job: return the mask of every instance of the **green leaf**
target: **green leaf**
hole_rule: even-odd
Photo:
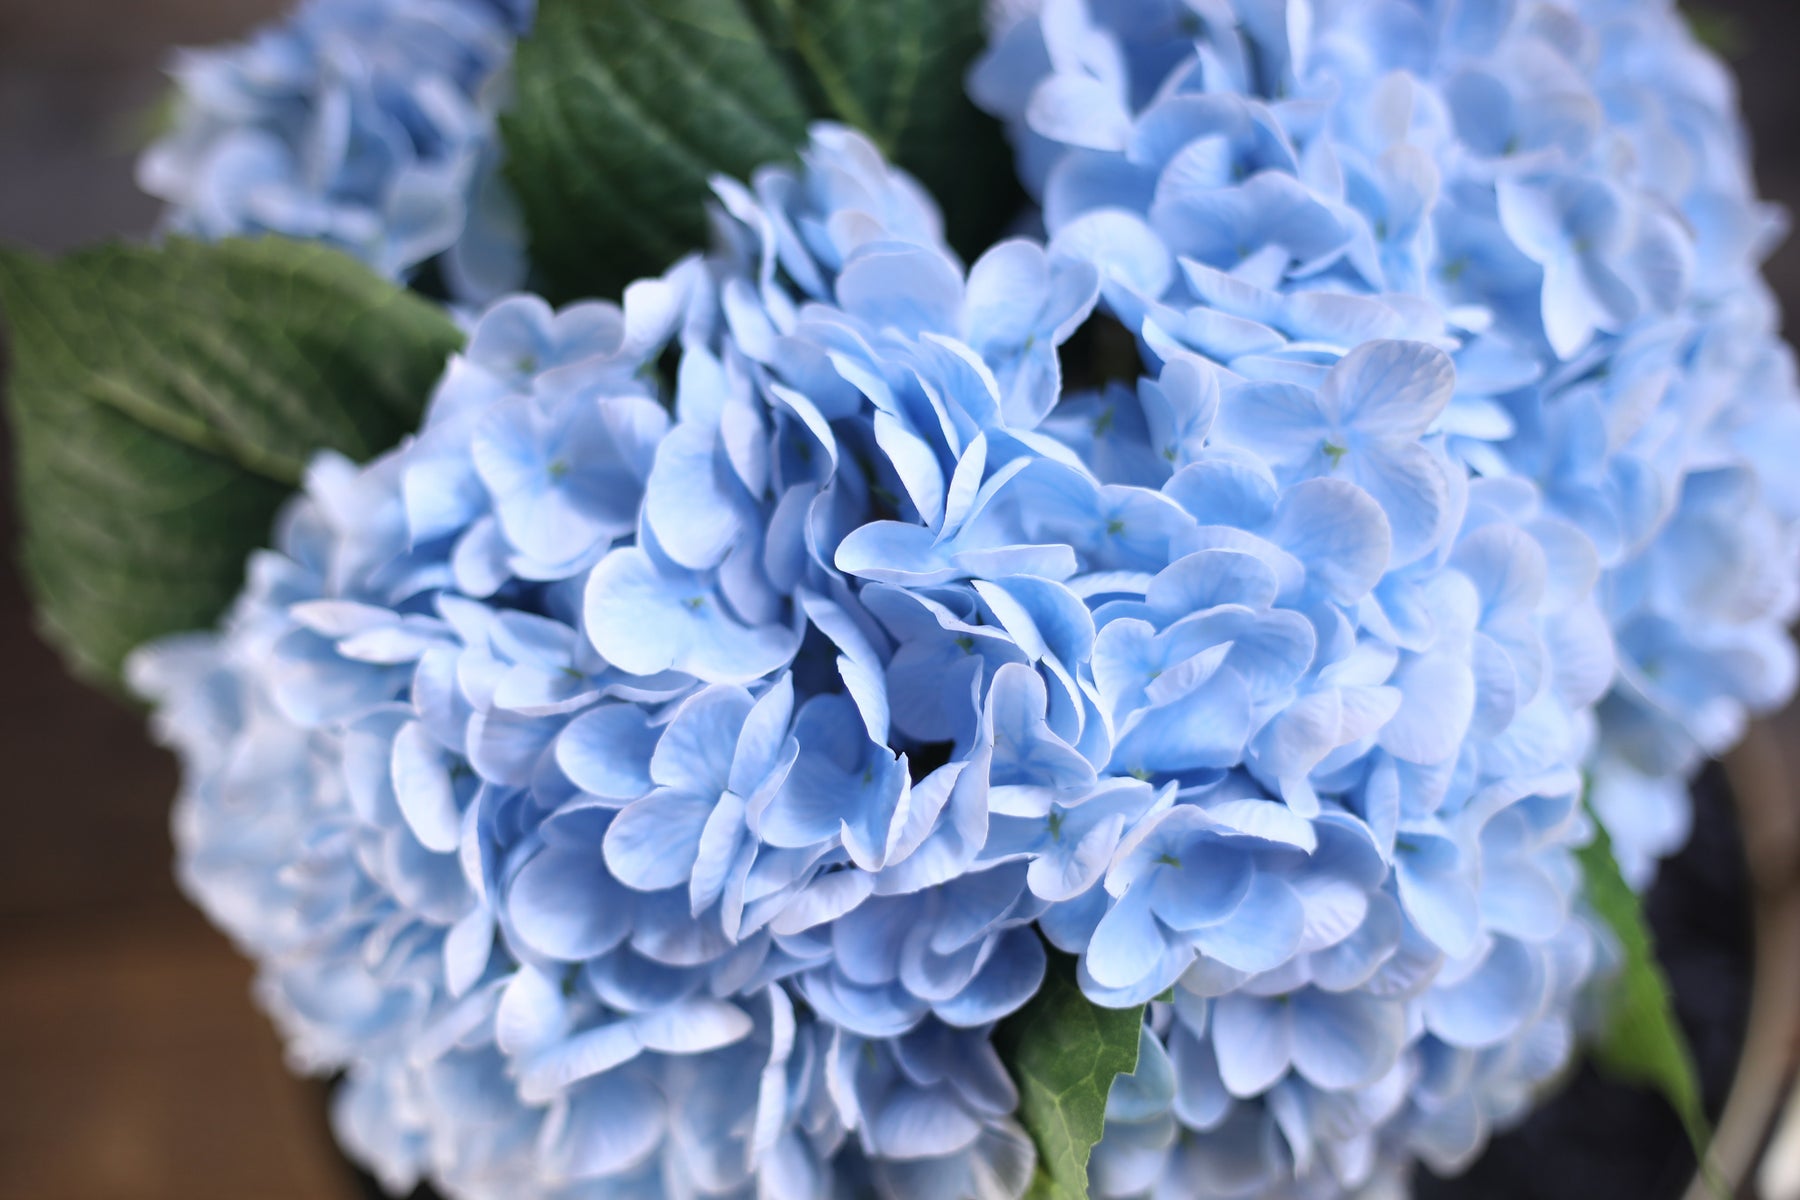
[[[1087,1166],[1091,1151],[1103,1132],[1106,1100],[1115,1076],[1135,1071],[1145,1006],[1112,1010],[1092,1004],[1077,987],[1074,959],[1052,951],[1044,984],[1030,1002],[996,1029],[994,1043],[1020,1092],[1019,1117],[1037,1146],[1039,1163],[1027,1200],[1086,1200]]]
[[[987,42],[983,2],[953,0],[755,0],[766,35],[783,52],[813,116],[827,116],[865,130],[889,157],[919,177],[944,209],[948,238],[967,255],[975,256],[1024,202],[1013,169],[1013,156],[999,123],[977,110],[967,96],[963,77]]]
[[[1709,1187],[1722,1199],[1730,1195],[1708,1153],[1712,1134],[1703,1107],[1693,1055],[1674,1013],[1669,985],[1657,961],[1653,940],[1639,897],[1622,876],[1603,825],[1589,812],[1597,833],[1592,843],[1578,852],[1588,903],[1613,931],[1623,954],[1623,966],[1613,988],[1604,1031],[1591,1051],[1599,1068],[1611,1076],[1661,1092],[1679,1116]]]
[[[242,584],[246,556],[268,541],[274,512],[297,485],[313,451],[331,447],[359,460],[374,456],[414,428],[431,385],[462,337],[446,315],[333,250],[277,238],[203,245],[177,238],[157,247],[109,245],[52,262],[0,248],[0,302],[10,331],[9,411],[14,431],[24,561],[42,630],[80,675],[110,685],[131,648],[158,635],[211,625]]]
[[[1742,19],[1735,14],[1717,9],[1709,5],[1684,6],[1685,15],[1694,38],[1723,59],[1734,61],[1744,58],[1749,52],[1751,41]]]
[[[792,158],[813,119],[830,118],[857,125],[921,178],[945,207],[951,235],[966,247],[992,235],[1017,204],[1010,159],[997,124],[974,108],[963,93],[962,76],[983,42],[982,0],[541,0],[534,30],[519,46],[514,65],[515,98],[501,121],[509,174],[530,232],[534,262],[552,293],[562,297],[613,294],[633,278],[657,272],[705,242],[709,179],[719,172],[746,179],[756,167]]]

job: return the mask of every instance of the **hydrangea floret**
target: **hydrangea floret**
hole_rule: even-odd
[[[461,304],[479,304],[525,283],[524,234],[500,172],[500,152],[494,130],[514,41],[531,24],[534,0],[304,0],[292,16],[235,46],[181,51],[170,68],[176,84],[170,128],[139,159],[138,184],[168,205],[162,224],[170,231],[211,240],[237,235],[273,234],[331,244],[393,278],[407,280],[432,263],[443,292]]]

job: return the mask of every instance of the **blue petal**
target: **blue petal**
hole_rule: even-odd
[[[889,1095],[874,1114],[868,1131],[875,1152],[883,1158],[906,1161],[951,1155],[972,1145],[981,1133],[982,1126],[975,1116],[935,1091],[902,1088]]]
[[[661,567],[640,546],[614,550],[594,569],[587,583],[584,603],[585,625],[596,649],[610,662],[636,675],[653,675],[666,670],[680,670],[710,683],[747,683],[779,669],[791,659],[800,641],[795,630],[780,624],[747,625],[725,611],[712,584],[704,576],[671,566]]]
[[[1440,984],[1425,994],[1424,1015],[1427,1028],[1452,1045],[1475,1049],[1495,1045],[1512,1036],[1538,1012],[1545,982],[1542,961],[1526,946],[1509,938],[1498,938],[1477,970],[1454,984]]]
[[[624,884],[641,891],[653,891],[687,883],[698,853],[702,832],[716,802],[716,797],[700,796],[661,788],[621,810],[608,829],[604,842],[606,867]]]
[[[1305,925],[1305,908],[1290,886],[1268,875],[1258,874],[1240,906],[1223,922],[1193,931],[1186,936],[1200,954],[1239,971],[1258,973],[1275,969],[1289,960],[1298,949]]]
[[[1109,1091],[1106,1104],[1106,1115],[1109,1122],[1142,1122],[1167,1111],[1173,1103],[1177,1084],[1175,1070],[1161,1040],[1147,1026],[1141,1031],[1136,1069],[1132,1073],[1116,1076]]]
[[[1450,357],[1433,345],[1407,341],[1371,341],[1358,346],[1332,367],[1318,393],[1321,408],[1360,436],[1410,440],[1422,436],[1448,404],[1457,378]]]
[[[426,849],[442,853],[453,852],[459,844],[462,820],[447,756],[418,722],[409,722],[396,733],[393,750],[393,788],[399,807],[414,835]]]
[[[1392,543],[1389,520],[1368,494],[1351,484],[1329,478],[1299,482],[1280,497],[1269,533],[1270,538],[1304,564],[1309,579],[1337,604],[1351,604],[1368,594],[1389,565]]]
[[[616,1175],[645,1160],[661,1144],[666,1128],[666,1106],[660,1093],[649,1081],[633,1073],[619,1073],[575,1091],[565,1107],[554,1109],[544,1126],[539,1149],[545,1174],[552,1180],[572,1181]]]
[[[1151,908],[1150,888],[1134,888],[1127,891],[1102,917],[1087,945],[1083,960],[1088,972],[1101,987],[1126,988],[1139,983],[1161,963],[1165,947],[1165,938]]]
[[[570,781],[586,793],[623,804],[647,794],[655,785],[650,774],[651,757],[662,731],[652,726],[644,709],[628,704],[604,704],[581,714],[558,735],[554,751],[556,762]]]
[[[1404,1005],[1393,1000],[1359,993],[1335,994],[1309,989],[1292,998],[1291,1054],[1296,1072],[1319,1088],[1338,1090],[1369,1085],[1391,1070],[1405,1042],[1407,1025]]]
[[[576,963],[606,953],[625,939],[631,925],[631,894],[608,874],[597,848],[549,847],[529,859],[514,878],[507,892],[507,905],[511,926],[525,945],[552,958]]]
[[[749,694],[738,686],[712,686],[685,700],[662,732],[649,764],[649,774],[660,786],[713,796],[728,789],[739,736],[755,706]]]
[[[855,255],[838,276],[836,289],[838,302],[846,312],[880,329],[889,328],[914,337],[926,332],[955,333],[961,325],[964,285],[961,273],[945,254],[933,248],[889,243]]]
[[[1245,1098],[1260,1095],[1287,1073],[1292,1061],[1293,1041],[1290,1015],[1286,1003],[1248,995],[1235,994],[1221,997],[1213,1003],[1211,1044],[1217,1056],[1220,1077],[1231,1095]]]

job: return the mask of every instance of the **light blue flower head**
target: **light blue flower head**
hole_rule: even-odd
[[[231,48],[183,51],[171,67],[179,90],[173,129],[148,149],[138,163],[139,185],[169,205],[163,224],[173,231],[208,239],[265,233],[325,242],[356,256],[390,278],[407,279],[428,262],[436,262],[444,289],[460,303],[477,304],[524,282],[523,235],[501,176],[494,120],[515,38],[529,26],[534,5],[518,0],[307,0],[292,17]]]
[[[350,1075],[337,1115],[343,1141],[398,1186],[424,1174],[466,1196],[831,1195],[1017,1197],[1034,1164],[987,1034],[1041,987],[1049,943],[1079,959],[1080,986],[1102,1005],[1150,1005],[1143,1065],[1095,1162],[1100,1193],[1134,1197],[1212,1156],[1266,1193],[1351,1187],[1416,1156],[1466,1156],[1533,1075],[1556,1067],[1590,946],[1570,912],[1591,707],[1614,675],[1591,540],[1526,477],[1473,478],[1441,424],[1461,377],[1446,339],[1387,324],[1351,345],[1266,343],[1254,372],[1155,332],[1138,378],[1086,388],[1065,382],[1058,348],[1120,291],[1118,273],[1061,242],[1003,241],[966,266],[942,242],[936,208],[859,135],[822,125],[798,168],[719,185],[718,249],[627,289],[620,304],[495,303],[444,374],[418,436],[365,468],[322,458],[222,632],[150,648],[132,669],[190,768],[178,822],[187,886],[263,965],[263,994],[306,1063]],[[1186,328],[1164,301],[1144,322]]]
[[[1047,933],[1084,956],[1090,994],[1153,997],[1195,946],[1202,957],[1150,1020],[1173,1074],[1120,1084],[1093,1180],[1100,1195],[1328,1195],[1402,1177],[1414,1157],[1444,1171],[1463,1165],[1567,1054],[1572,997],[1593,966],[1592,935],[1569,915],[1579,767],[1628,873],[1641,881],[1686,834],[1685,776],[1793,690],[1797,507],[1780,466],[1799,417],[1790,356],[1757,269],[1781,223],[1754,195],[1730,80],[1666,4],[1441,4],[1047,0],[1002,30],[970,79],[977,100],[1007,121],[1052,250],[1095,263],[1106,310],[1135,335],[1159,386],[1108,389],[1058,410],[1048,424],[1111,482],[1157,481],[1192,514],[1227,513],[1265,539],[1304,488],[1345,480],[1379,508],[1387,536],[1342,631],[1313,620],[1315,673],[1360,686],[1302,696],[1247,739],[1241,771],[1293,813],[1347,799],[1393,864],[1383,888],[1404,919],[1397,927],[1371,903],[1355,936],[1273,967],[1230,960],[1239,921],[1257,930],[1250,951],[1306,934],[1277,901],[1273,853],[1224,870],[1231,837],[1174,809],[1139,823],[1093,896],[1041,918]],[[1353,504],[1334,503],[1295,523],[1336,554],[1375,540],[1351,536]],[[1139,608],[1132,646],[1152,687],[1168,676],[1161,624]],[[1371,740],[1378,753],[1360,786],[1342,771]],[[1231,733],[1232,701],[1187,729]],[[1203,363],[1217,388],[1168,384]],[[1355,665],[1318,669],[1349,636]],[[1321,727],[1351,744],[1318,756]],[[1377,644],[1399,662],[1363,673]],[[1604,692],[1592,741],[1582,708]]]
[[[1786,564],[1800,505],[1772,469],[1800,410],[1753,266],[1770,226],[1743,179],[1729,97],[1667,12],[1654,8],[1051,0],[998,38],[973,90],[1011,121],[1048,238],[1003,240],[967,264],[946,247],[932,201],[856,133],[821,125],[795,167],[717,183],[716,249],[605,302],[555,310],[527,295],[492,304],[442,378],[418,436],[365,468],[321,458],[222,631],[145,650],[132,672],[190,767],[177,821],[186,885],[262,964],[262,993],[304,1063],[348,1073],[339,1134],[397,1187],[425,1175],[464,1196],[1018,1196],[1033,1162],[987,1034],[1041,987],[1049,944],[1072,956],[1091,1000],[1148,1009],[1138,1072],[1115,1086],[1091,1181],[1096,1194],[1339,1197],[1426,1164],[1455,1169],[1563,1063],[1597,946],[1576,906],[1583,770],[1622,850],[1644,864],[1682,823],[1670,781],[1792,682],[1778,623],[1794,596]],[[1061,347],[1100,310],[1134,335],[1138,361],[1102,380],[1065,379]]]
[[[1471,474],[1535,480],[1551,515],[1578,528],[1599,551],[1605,615],[1621,655],[1591,761],[1594,802],[1631,877],[1641,882],[1686,833],[1685,775],[1737,738],[1749,714],[1779,705],[1793,690],[1795,656],[1783,630],[1799,602],[1793,583],[1800,510],[1781,462],[1800,431],[1792,362],[1758,269],[1784,222],[1756,198],[1730,74],[1692,39],[1673,4],[1586,0],[1577,4],[1239,0],[1047,0],[1002,30],[970,79],[976,100],[1007,121],[1052,246],[1096,263],[1109,309],[1159,359],[1195,354],[1268,391],[1249,428],[1229,432],[1279,468],[1347,473],[1384,503],[1399,554],[1415,551],[1440,498],[1419,469],[1378,446],[1385,420],[1375,410],[1298,408],[1280,390],[1333,356],[1377,338],[1402,337],[1438,345],[1455,363],[1455,382],[1424,428]],[[1359,467],[1344,434],[1372,447]]]
[[[594,1196],[1022,1193],[1035,1163],[1011,1083],[986,1039],[994,1021],[1030,999],[1045,970],[1023,863],[970,870],[987,832],[988,749],[958,759],[887,732],[887,633],[807,547],[866,516],[880,487],[837,469],[882,453],[846,359],[779,326],[821,320],[802,278],[832,297],[861,253],[930,255],[929,280],[962,280],[929,201],[856,134],[822,126],[800,171],[759,175],[755,200],[723,183],[720,250],[628,288],[621,303],[552,308],[525,295],[491,305],[441,379],[417,437],[365,467],[321,456],[221,630],[150,646],[132,661],[134,685],[161,702],[156,726],[189,766],[176,824],[184,886],[260,965],[258,992],[306,1069],[346,1074],[333,1117],[342,1142],[397,1191],[427,1177],[454,1195],[564,1198]],[[1039,327],[1065,337],[1091,301],[1092,270],[1078,263],[1075,299],[1058,298],[1040,250],[1037,311],[1022,326],[972,323],[1026,405],[1055,402],[1055,355],[1026,346]],[[762,334],[795,364],[791,394],[743,346]]]

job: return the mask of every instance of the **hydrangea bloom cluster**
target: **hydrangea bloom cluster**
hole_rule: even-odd
[[[307,0],[290,18],[237,46],[181,52],[172,68],[178,87],[173,129],[145,152],[138,165],[139,186],[169,205],[163,224],[172,231],[206,239],[267,233],[328,243],[355,256],[391,278],[406,279],[428,262],[437,262],[445,292],[460,303],[480,303],[524,283],[523,239],[510,195],[500,177],[494,123],[515,38],[530,25],[534,0]]]
[[[1794,653],[1783,629],[1794,613],[1800,497],[1785,466],[1800,445],[1792,361],[1757,267],[1782,225],[1756,198],[1730,74],[1692,39],[1671,0],[1049,0],[1000,35],[971,82],[978,100],[1008,122],[1053,246],[1094,260],[1107,276],[1107,305],[1158,357],[1193,352],[1245,379],[1284,380],[1374,336],[1420,337],[1454,356],[1456,391],[1432,427],[1454,459],[1480,478],[1535,481],[1548,511],[1576,525],[1600,552],[1604,611],[1619,648],[1619,675],[1601,707],[1601,739],[1589,761],[1594,799],[1629,875],[1640,883],[1687,835],[1686,776],[1739,737],[1748,713],[1778,705],[1794,690]],[[1350,444],[1322,427],[1292,430],[1291,454]],[[1352,447],[1333,473],[1359,470]]]
[[[494,303],[447,369],[417,437],[365,467],[321,457],[222,629],[142,650],[130,670],[188,767],[176,823],[185,885],[261,965],[259,989],[303,1068],[347,1074],[334,1111],[341,1140],[399,1191],[426,1177],[455,1197],[1018,1197],[1035,1165],[989,1032],[1039,990],[1054,945],[1097,1004],[1146,1007],[1138,1071],[1114,1086],[1090,1184],[1102,1198],[1337,1197],[1400,1187],[1415,1161],[1454,1171],[1567,1060],[1577,997],[1600,947],[1576,908],[1583,783],[1639,876],[1683,833],[1682,774],[1790,688],[1798,491],[1774,467],[1800,434],[1789,361],[1754,266],[1776,226],[1752,196],[1728,83],[1660,4],[1383,0],[1049,0],[998,35],[971,88],[1011,124],[1046,237],[1005,240],[967,264],[947,249],[933,202],[855,133],[820,125],[799,166],[717,183],[716,248],[603,304]],[[174,220],[208,236],[257,228],[339,242],[399,276],[435,256],[463,296],[501,283],[490,225],[461,216],[488,168],[486,88],[529,12],[496,0],[315,0],[288,28],[188,71],[192,112],[146,172],[186,187]],[[1140,370],[1089,386],[1064,382],[1060,350],[1100,310],[1136,336]]]
[[[1283,355],[1259,378],[1165,343],[1151,375],[1090,390],[1064,389],[1058,351],[1118,278],[1064,245],[1003,241],[966,268],[946,249],[932,202],[854,133],[820,126],[802,169],[719,183],[719,249],[627,290],[621,306],[509,299],[490,309],[444,377],[417,438],[364,468],[322,458],[224,629],[141,652],[132,673],[189,766],[177,824],[187,886],[263,965],[261,989],[304,1066],[349,1072],[338,1110],[341,1138],[399,1188],[426,1174],[457,1196],[1018,1196],[1034,1161],[988,1032],[1041,986],[1048,942],[1079,958],[1079,983],[1097,1003],[1149,1006],[1141,1069],[1115,1088],[1096,1194],[1335,1194],[1420,1157],[1455,1166],[1562,1061],[1593,946],[1571,912],[1590,706],[1613,677],[1590,542],[1524,478],[1471,479],[1438,427],[1456,400],[1453,357],[1428,339],[1389,337]]]
[[[335,1111],[341,1140],[399,1191],[425,1175],[456,1197],[1019,1195],[1035,1161],[987,1030],[1037,990],[1046,962],[1022,863],[972,870],[986,839],[993,734],[971,731],[961,756],[887,735],[885,666],[893,644],[830,561],[831,546],[897,482],[860,392],[829,361],[862,341],[846,313],[824,310],[815,336],[788,335],[813,299],[774,274],[880,305],[887,289],[853,265],[900,246],[961,287],[929,200],[858,137],[823,128],[804,174],[774,171],[726,195],[732,248],[628,289],[622,305],[581,304],[557,313],[530,296],[496,304],[447,371],[416,439],[364,468],[321,457],[221,633],[182,638],[140,652],[130,670],[188,767],[176,823],[183,879],[195,897],[262,965],[259,988],[302,1068],[348,1074]],[[1074,307],[1051,322],[1071,326],[1092,301],[1093,272],[1077,264],[1074,294],[1052,297],[1044,261],[1036,299]],[[792,337],[794,391],[741,348],[734,325],[764,349]],[[946,337],[941,367],[982,375],[984,359]],[[657,364],[675,361],[672,418]]]

